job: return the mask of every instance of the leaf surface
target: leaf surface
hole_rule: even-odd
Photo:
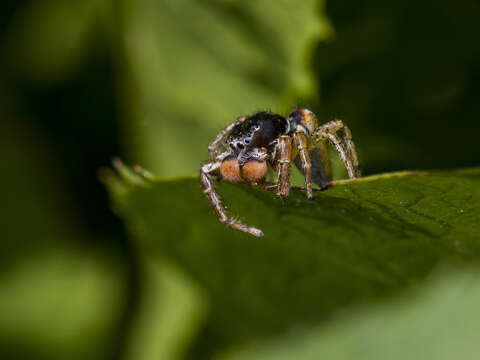
[[[198,349],[218,349],[281,333],[296,325],[311,325],[321,323],[336,313],[356,304],[381,302],[391,296],[422,282],[438,264],[456,262],[464,263],[478,260],[480,253],[480,169],[473,169],[444,173],[425,174],[401,173],[369,177],[356,181],[337,182],[332,188],[316,194],[314,200],[307,200],[304,193],[294,190],[286,201],[281,201],[271,192],[245,185],[219,182],[218,189],[228,207],[229,212],[247,223],[263,230],[266,237],[258,238],[226,227],[218,221],[202,192],[197,177],[145,181],[123,168],[123,179],[111,177],[108,182],[118,210],[127,221],[132,232],[145,254],[166,256],[177,264],[206,290],[211,312],[197,344]]]
[[[270,360],[297,359],[301,360],[328,359],[376,360],[390,359],[394,360],[411,359],[477,359],[480,349],[477,336],[480,331],[478,304],[480,300],[479,273],[477,268],[472,271],[464,271],[448,275],[445,271],[426,287],[412,293],[407,297],[386,306],[363,309],[352,314],[334,319],[323,326],[305,331],[298,331],[270,340],[263,344],[250,345],[239,351],[233,352],[221,358],[235,360]]]
[[[332,32],[328,22],[322,15],[323,1],[314,0],[294,1],[289,0],[227,1],[128,0],[122,3],[123,19],[122,54],[128,65],[122,79],[122,87],[126,94],[125,113],[128,118],[128,138],[142,163],[163,176],[176,175],[193,171],[205,155],[201,152],[220,130],[238,117],[260,110],[269,110],[284,113],[299,101],[308,101],[315,95],[316,83],[309,64],[315,43],[320,39],[324,39]]]

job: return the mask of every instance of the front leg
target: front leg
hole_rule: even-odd
[[[335,136],[337,131],[342,130],[343,132],[343,137],[342,139],[345,146],[346,151],[351,161],[353,168],[354,177],[361,177],[361,172],[360,168],[357,154],[354,143],[352,137],[351,131],[347,125],[341,120],[338,119],[331,122],[337,130],[333,131]]]
[[[322,141],[329,140],[332,145],[334,146],[346,168],[349,178],[355,178],[360,177],[361,173],[359,165],[358,158],[352,138],[350,129],[346,126],[342,120],[335,120],[324,124],[316,129],[312,136],[311,148],[313,148]],[[343,138],[336,133],[341,130],[342,130],[344,134]]]
[[[305,178],[306,188],[307,192],[307,196],[309,199],[313,198],[312,185],[311,168],[311,164],[310,157],[308,152],[306,135],[301,131],[296,131],[294,135],[295,145],[297,146]]]
[[[210,158],[213,162],[217,156],[226,149],[222,148],[223,145],[225,140],[228,136],[234,127],[240,124],[246,120],[248,118],[245,116],[239,118],[235,121],[222,130],[214,140],[209,144],[208,149],[210,156]]]
[[[284,135],[279,138],[279,141],[277,146],[278,158],[278,182],[277,195],[284,199],[288,196],[290,187],[290,167],[292,147],[292,137]]]
[[[202,189],[221,222],[235,229],[246,232],[258,237],[262,237],[264,235],[262,231],[253,227],[250,227],[228,217],[226,210],[215,188],[211,173],[216,172],[219,168],[222,162],[218,161],[218,162],[207,163],[202,166],[200,170],[200,178]]]

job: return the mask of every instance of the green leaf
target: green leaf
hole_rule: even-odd
[[[127,275],[118,251],[107,245],[108,241],[88,236],[79,223],[74,201],[65,190],[60,171],[61,166],[55,160],[55,150],[49,148],[39,129],[34,127],[21,115],[0,108],[2,120],[0,124],[0,151],[2,158],[0,165],[0,188],[4,190],[2,194],[2,205],[0,209],[2,250],[0,256],[0,358],[31,359],[107,359],[118,347],[118,331],[126,306]]]
[[[137,311],[133,321],[132,328],[128,342],[125,358],[130,360],[157,359],[167,360],[172,359],[181,359],[191,341],[195,336],[205,315],[205,310],[201,293],[184,274],[180,273],[177,269],[164,261],[154,261],[146,258],[142,267],[141,280],[143,285]]]
[[[59,244],[53,249],[44,250],[36,255],[17,260],[9,269],[1,274],[0,291],[0,353],[16,354],[15,358],[58,359],[104,359],[110,351],[111,332],[115,330],[125,305],[123,300],[124,288],[120,264],[108,258],[109,254]]]
[[[267,0],[249,1],[232,0],[224,1],[164,0],[130,0],[122,3],[124,16],[122,27],[125,35],[120,38],[128,66],[128,76],[123,77],[122,87],[126,94],[125,111],[128,117],[128,141],[139,154],[137,158],[149,168],[165,177],[194,171],[203,156],[201,151],[219,130],[240,116],[268,108],[274,111],[286,112],[300,99],[307,102],[315,94],[316,86],[309,64],[314,44],[320,39],[326,38],[331,32],[328,22],[322,15],[322,1],[316,0],[294,1],[290,0],[272,1]]]
[[[132,182],[132,175],[119,178],[110,177],[108,183],[117,209],[126,220],[132,233],[145,253],[166,256],[177,264],[204,288],[212,311],[194,349],[198,353],[211,354],[220,349],[283,332],[295,325],[312,325],[324,321],[337,312],[359,303],[383,301],[387,297],[422,281],[439,264],[447,262],[469,262],[480,258],[480,168],[446,173],[423,174],[407,173],[389,174],[336,183],[332,188],[316,194],[310,202],[302,192],[293,191],[287,201],[281,201],[273,193],[245,185],[222,182],[218,184],[218,190],[232,215],[264,231],[266,237],[258,238],[226,227],[218,221],[202,192],[197,177],[189,177],[170,180],[143,180],[138,176]]]
[[[480,312],[478,305],[480,301],[480,274],[476,268],[473,272],[464,272],[452,274],[442,273],[442,279],[437,279],[426,287],[413,292],[409,296],[386,306],[364,309],[348,316],[341,316],[316,329],[293,332],[287,335],[268,341],[264,344],[251,345],[240,351],[229,354],[220,358],[235,360],[284,360],[291,359],[306,360],[327,359],[375,360],[434,359],[438,360],[457,359],[477,359],[480,352],[480,346],[478,342]]]
[[[50,83],[68,76],[79,62],[83,59],[92,30],[102,15],[105,0],[82,0],[76,1],[54,0],[32,1],[21,8],[15,16],[6,40],[7,52],[11,68],[16,74],[29,81]]]

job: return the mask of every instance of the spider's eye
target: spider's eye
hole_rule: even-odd
[[[241,143],[237,143],[237,147],[240,149],[244,149],[244,145]]]
[[[249,144],[251,141],[253,136],[253,132],[249,131],[251,132],[246,133],[243,141],[245,144]]]

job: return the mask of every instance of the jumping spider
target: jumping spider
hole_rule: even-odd
[[[309,109],[298,109],[289,113],[286,118],[280,115],[268,112],[260,112],[249,116],[241,117],[224,129],[209,145],[210,161],[200,168],[200,179],[203,190],[218,216],[220,221],[233,228],[260,237],[264,235],[261,230],[243,224],[229,217],[214,186],[212,174],[232,182],[255,183],[262,183],[267,175],[268,165],[278,174],[278,183],[272,186],[277,188],[277,195],[283,199],[288,196],[290,187],[290,163],[293,162],[305,177],[307,198],[313,198],[312,181],[322,188],[331,181],[332,176],[326,143],[327,139],[337,151],[346,168],[349,178],[361,177],[358,160],[350,130],[341,120],[334,120],[319,126],[316,116]],[[337,134],[342,129],[343,137]]]

